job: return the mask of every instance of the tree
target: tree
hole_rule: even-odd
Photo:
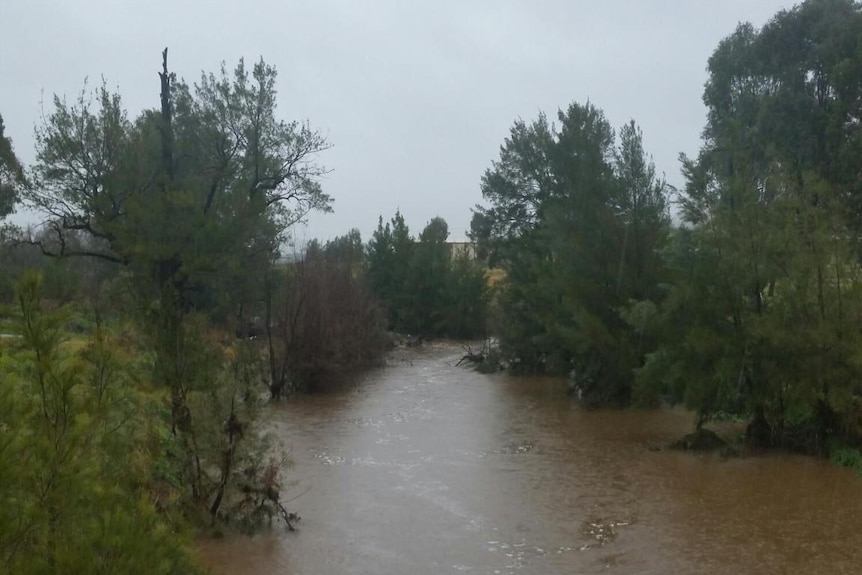
[[[615,152],[614,167],[619,185],[617,194],[611,203],[622,234],[622,247],[617,280],[617,290],[636,300],[656,299],[660,297],[656,290],[663,277],[662,263],[658,249],[665,244],[670,229],[669,188],[664,179],[657,176],[655,167],[643,149],[643,134],[633,120],[620,129],[618,148]]]
[[[627,323],[624,309],[632,301],[659,297],[655,288],[661,275],[656,252],[663,243],[668,229],[667,186],[655,176],[655,171],[642,149],[640,130],[632,123],[622,129],[620,147],[616,149],[614,133],[600,110],[593,106],[573,104],[558,114],[559,126],[550,124],[543,114],[529,126],[519,119],[501,148],[500,157],[482,179],[482,192],[488,206],[476,206],[471,235],[508,276],[500,300],[502,310],[501,345],[511,364],[519,369],[572,373],[580,392],[593,402],[625,403],[628,398],[633,369],[639,365],[644,350],[639,346],[637,329]]]
[[[447,222],[439,216],[431,219],[416,241],[412,238],[401,213],[397,211],[395,217],[384,226],[382,216],[366,250],[366,267],[374,295],[387,305],[390,329],[419,337],[444,337],[469,338],[485,334],[487,295],[484,269],[466,254],[453,254],[447,241],[449,235]]]
[[[789,10],[782,10],[759,31],[749,24],[741,24],[734,33],[721,42],[709,61],[710,78],[704,93],[704,100],[709,110],[708,121],[704,134],[713,169],[724,175],[732,174],[731,143],[746,150],[745,159],[760,174],[774,169],[779,161],[783,172],[796,179],[797,186],[807,171],[815,171],[821,179],[835,186],[849,205],[855,227],[858,223],[859,174],[862,170],[859,153],[862,140],[859,129],[862,58],[859,35],[862,24],[862,12],[858,3],[851,0],[808,0]]]
[[[104,86],[95,92],[96,110],[92,98],[84,91],[73,106],[55,96],[55,110],[37,132],[37,185],[28,195],[28,199],[50,217],[45,223],[59,236],[69,230],[83,230],[106,243],[90,255],[127,262],[140,254],[142,242],[174,242],[162,251],[174,251],[197,241],[192,224],[200,224],[213,255],[225,247],[240,246],[248,252],[247,244],[262,241],[260,235],[277,235],[312,209],[329,210],[330,198],[323,193],[315,179],[325,171],[312,161],[317,153],[327,148],[325,140],[306,124],[280,122],[276,116],[275,70],[260,60],[249,74],[242,59],[231,76],[223,65],[220,75],[208,74],[192,87],[167,72],[166,52],[162,80],[162,110],[145,112],[134,122],[129,122],[118,94],[110,94]]]
[[[703,147],[697,159],[682,158],[686,185],[679,200],[688,229],[679,230],[666,256],[675,280],[661,314],[662,346],[651,356],[640,376],[642,391],[663,392],[699,411],[698,426],[721,411],[751,417],[750,437],[763,444],[788,444],[808,450],[824,451],[831,436],[857,442],[861,432],[855,416],[859,394],[858,330],[859,296],[859,145],[860,38],[862,7],[846,0],[809,0],[788,11],[781,11],[759,31],[746,23],[720,43],[709,62],[710,77],[703,96],[709,112]]]
[[[391,329],[402,331],[408,328],[405,311],[410,304],[411,297],[407,291],[407,281],[414,249],[414,241],[402,214],[398,210],[394,217],[384,225],[381,215],[378,222],[378,227],[373,234],[366,249],[368,274],[374,294],[378,300],[386,303],[387,307],[388,322]]]
[[[378,225],[366,247],[366,264],[372,289],[376,297],[382,301],[390,301],[395,290],[394,289],[392,274],[393,268],[393,242],[391,226],[388,221],[384,226],[382,214],[378,220]],[[390,311],[390,324],[391,322],[391,309]]]
[[[12,213],[15,205],[19,199],[20,193],[26,182],[23,166],[15,155],[11,139],[5,136],[5,128],[2,117],[0,115],[0,221]]]
[[[445,305],[442,311],[442,322],[445,328],[445,333],[450,337],[461,339],[472,339],[487,336],[487,323],[489,292],[485,266],[472,257],[466,250],[459,250],[452,258],[446,286]]]
[[[408,304],[401,307],[404,330],[409,333],[427,337],[439,336],[446,332],[445,322],[447,287],[450,280],[450,262],[451,258],[446,241],[449,235],[447,223],[441,218],[435,217],[424,228],[415,244],[411,259],[406,270],[408,274],[404,286],[404,293],[400,299]]]
[[[220,380],[212,371],[219,366],[204,318],[215,295],[255,280],[262,286],[266,269],[288,225],[303,218],[311,209],[328,210],[331,199],[321,190],[316,178],[325,171],[313,161],[326,146],[325,140],[305,123],[281,121],[276,116],[275,69],[260,60],[249,73],[242,59],[230,75],[224,66],[219,75],[204,75],[194,87],[178,80],[168,70],[165,49],[160,75],[160,109],[145,111],[130,122],[118,96],[101,87],[92,98],[84,91],[73,105],[55,97],[54,109],[37,132],[37,162],[34,169],[34,185],[27,190],[26,198],[47,216],[43,226],[50,233],[46,241],[29,238],[47,254],[59,256],[90,256],[124,265],[128,289],[136,303],[134,311],[154,351],[154,379],[171,392],[171,430],[182,448],[184,477],[196,504],[209,500],[223,482],[212,478],[199,450],[205,433],[195,420],[191,399],[211,391]],[[88,240],[75,246],[68,241],[70,233],[83,233]],[[235,400],[229,399],[223,402],[234,416]],[[239,398],[241,386],[228,386]],[[235,291],[234,303],[242,303]]]
[[[322,251],[325,259],[329,262],[342,265],[355,273],[359,272],[364,260],[364,250],[365,250],[359,230],[354,228],[349,231],[346,235],[337,237],[332,240],[327,242]]]

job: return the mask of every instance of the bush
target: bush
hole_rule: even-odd
[[[355,268],[347,263],[329,261],[321,254],[312,254],[303,261],[295,263],[284,271],[285,279],[278,306],[271,308],[269,332],[271,380],[270,389],[273,398],[293,391],[319,391],[337,384],[350,374],[378,363],[387,346],[384,314]]]
[[[152,437],[166,432],[163,421],[145,416],[152,407],[152,400],[132,387],[132,380],[116,350],[98,332],[79,354],[64,346],[67,310],[44,311],[41,306],[41,274],[28,272],[18,285],[21,321],[21,337],[0,359],[0,571],[11,573],[141,573],[159,575],[189,573],[195,570],[185,546],[180,523],[170,523],[157,510],[149,472],[154,462],[148,443]]]
[[[842,444],[842,445],[833,446],[830,450],[830,460],[834,465],[851,469],[858,475],[862,476],[862,452],[857,448],[850,447]]]

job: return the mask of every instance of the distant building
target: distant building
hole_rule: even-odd
[[[476,259],[476,252],[475,243],[468,241],[449,241],[447,244],[450,254],[453,259],[457,256],[465,253],[469,259]]]

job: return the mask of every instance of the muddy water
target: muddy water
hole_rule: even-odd
[[[481,375],[455,366],[460,350],[457,346],[438,344],[391,359],[390,365],[369,375],[358,387],[331,395],[299,398],[268,413],[296,463],[289,473],[295,483],[285,496],[309,491],[288,505],[303,517],[297,533],[278,531],[253,538],[238,536],[202,543],[202,555],[215,574],[406,574],[542,574],[602,573],[623,574],[819,574],[862,573],[862,479],[820,461],[801,457],[775,456],[730,460],[654,449],[689,430],[693,420],[686,412],[584,411],[564,398],[559,381]]]

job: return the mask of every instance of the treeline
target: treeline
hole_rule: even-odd
[[[716,417],[748,417],[750,442],[815,452],[840,451],[842,444],[859,445],[862,438],[862,258],[860,210],[862,191],[862,6],[849,0],[809,0],[790,10],[780,12],[760,30],[745,23],[721,43],[710,58],[704,100],[709,110],[702,148],[696,158],[681,157],[685,186],[675,191],[659,178],[643,150],[640,132],[631,122],[616,134],[596,106],[575,104],[559,113],[556,125],[543,116],[531,123],[517,121],[481,184],[485,204],[476,208],[471,234],[508,275],[501,296],[501,351],[515,369],[570,374],[575,391],[594,404],[681,402],[698,412],[697,427]]]
[[[291,263],[273,266],[266,285],[265,312],[259,325],[259,335],[265,336],[270,366],[270,392],[274,398],[296,391],[322,390],[343,381],[359,371],[377,364],[386,348],[410,335],[416,342],[423,338],[479,338],[485,336],[488,295],[485,266],[465,248],[447,244],[448,226],[442,218],[433,218],[416,240],[411,235],[400,211],[388,224],[380,222],[370,241],[364,245],[359,231],[355,230],[322,244],[313,239]]]
[[[697,427],[717,417],[747,417],[751,442],[833,454],[862,442],[862,201],[862,6],[849,0],[811,0],[779,14],[760,30],[744,24],[720,44],[709,61],[703,146],[696,158],[681,157],[686,186],[675,191],[655,172],[634,121],[615,132],[598,107],[573,103],[556,117],[516,122],[480,186],[486,203],[475,211],[472,230],[479,258],[451,250],[446,222],[436,217],[414,238],[400,213],[378,227],[366,245],[355,231],[324,245],[313,243],[298,262],[281,264],[277,257],[292,224],[332,203],[317,181],[325,171],[315,160],[328,144],[309,124],[278,119],[274,69],[263,62],[205,75],[192,86],[170,74],[164,52],[158,106],[130,119],[119,96],[102,86],[71,101],[56,98],[37,130],[36,163],[28,169],[17,160],[0,120],[0,219],[22,201],[46,216],[42,226],[28,231],[4,226],[0,246],[0,332],[19,336],[0,339],[0,570],[12,572],[185,573],[192,569],[181,535],[201,525],[252,527],[272,518],[293,519],[281,502],[281,460],[272,460],[255,422],[263,388],[274,398],[295,391],[321,389],[376,361],[387,344],[386,329],[424,337],[483,337],[491,330],[499,339],[501,357],[513,370],[568,374],[574,391],[591,404],[683,403],[698,412]],[[506,273],[489,313],[485,263]]]
[[[389,328],[400,333],[424,337],[444,337],[465,339],[486,337],[487,324],[488,288],[485,265],[475,258],[470,246],[447,243],[449,235],[447,223],[440,217],[433,218],[425,227],[417,239],[412,237],[401,213],[397,212],[390,222],[384,224],[382,216],[366,250],[367,274],[375,295],[386,304]]]
[[[417,240],[411,236],[400,211],[384,226],[381,216],[377,229],[368,243],[364,244],[359,231],[355,229],[323,244],[313,239],[290,264],[274,266],[269,275],[261,334],[266,336],[270,366],[270,393],[275,398],[291,392],[321,390],[343,381],[359,371],[377,364],[385,350],[394,344],[397,336],[472,338],[485,337],[488,291],[484,265],[465,249],[454,249],[447,243],[448,226],[442,218],[433,218]]]

